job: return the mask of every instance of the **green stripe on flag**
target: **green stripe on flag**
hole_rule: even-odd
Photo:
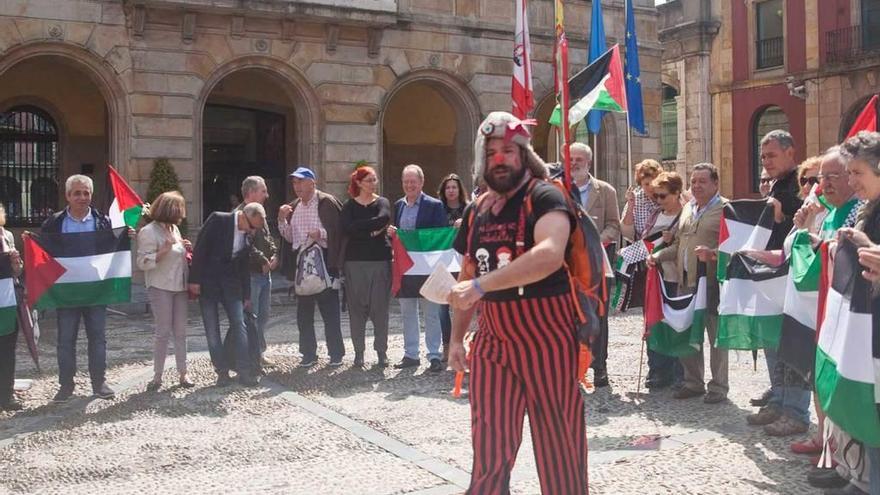
[[[136,228],[142,214],[143,209],[143,205],[138,205],[123,211],[123,218],[126,225],[131,228]]]
[[[438,228],[426,228],[414,230],[398,230],[397,234],[407,251],[412,252],[443,251],[451,249],[458,230],[453,227],[440,227]]]
[[[37,302],[35,309],[43,309],[105,305],[130,302],[131,286],[131,277],[115,278],[92,282],[68,283],[56,283],[47,290]]]
[[[17,306],[0,307],[0,336],[12,334],[17,329]]]
[[[591,110],[602,110],[618,112],[625,112],[618,103],[617,101],[612,98],[610,94],[605,90],[600,91],[597,101],[594,104]]]
[[[808,231],[804,230],[796,232],[793,242],[790,259],[790,274],[797,290],[802,292],[811,291],[818,291],[821,271],[821,257],[816,254],[812,247],[811,237]]]
[[[783,315],[756,316],[737,314],[718,315],[718,332],[715,347],[737,350],[751,350],[764,348],[777,349],[780,340]]]
[[[676,357],[685,357],[694,354],[702,347],[704,330],[704,310],[695,310],[691,326],[683,331],[678,331],[666,323],[661,321],[651,327],[648,342],[649,349],[664,355]]]
[[[819,347],[816,354],[816,388],[822,410],[842,429],[846,431],[854,438],[874,447],[880,446],[880,417],[878,417],[875,401],[875,384],[846,379],[839,373],[835,361]],[[834,390],[833,394],[827,394],[828,390]]]

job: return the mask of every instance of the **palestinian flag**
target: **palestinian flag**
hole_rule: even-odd
[[[815,364],[816,390],[822,409],[833,422],[856,439],[872,447],[880,447],[880,418],[878,418],[875,370],[880,369],[876,324],[873,320],[871,309],[871,284],[861,276],[861,268],[858,262],[857,248],[849,239],[839,243],[834,263],[832,279],[825,306],[825,314],[821,326]]]
[[[721,286],[720,294],[717,347],[742,350],[752,350],[766,348],[778,348],[783,318],[783,296],[785,292],[789,267],[786,262],[777,267],[764,264],[742,253],[736,253],[732,257],[726,271],[727,279]]]
[[[616,259],[614,271],[614,287],[611,295],[610,308],[623,312],[629,309],[634,282],[635,273],[639,263],[644,261],[651,253],[663,247],[662,233],[658,232],[648,238],[637,241],[622,249]]]
[[[142,213],[143,209],[143,202],[137,194],[118,173],[112,166],[108,165],[108,179],[113,197],[111,199],[111,205],[108,212],[113,228],[124,226],[135,228]]]
[[[645,322],[649,349],[668,356],[681,357],[696,353],[702,348],[705,324],[704,322],[707,298],[706,268],[704,263],[699,263],[697,289],[693,294],[675,297],[668,295],[659,270],[655,267],[649,268],[647,276],[645,292]]]
[[[730,263],[732,255],[737,251],[746,249],[759,250],[764,250],[769,242],[774,224],[774,211],[764,198],[759,200],[740,200],[730,201],[724,208],[720,225],[717,267],[717,278],[720,283],[727,279],[727,268]]]
[[[789,271],[786,283],[782,326],[779,347],[779,359],[796,371],[807,380],[812,382],[816,350],[817,307],[819,302],[819,284],[821,269],[821,256],[813,250],[809,232],[801,229],[794,236],[790,255],[788,259]]]
[[[393,260],[392,269],[392,293],[399,298],[418,298],[421,287],[438,263],[446,265],[450,273],[457,274],[461,268],[461,261],[460,256],[453,248],[453,242],[457,234],[457,229],[453,227],[441,227],[411,230],[398,230],[392,241]]]
[[[127,226],[111,230],[79,233],[51,234],[31,234],[24,239],[26,282],[28,302],[33,309],[42,309],[104,305],[129,302],[132,272],[130,239]]]
[[[877,114],[878,102],[878,95],[874,95],[869,101],[862,111],[858,116],[847,134],[846,139],[856,135],[860,131],[865,131],[876,132],[878,129],[878,118]]]
[[[569,88],[573,104],[569,111],[569,125],[573,126],[583,120],[590,110],[599,110],[619,112],[627,112],[626,93],[619,46],[615,45],[569,80]],[[550,125],[561,126],[561,109],[557,105],[550,119]]]
[[[15,294],[11,259],[8,253],[0,253],[0,336],[12,334],[17,328],[17,303]]]

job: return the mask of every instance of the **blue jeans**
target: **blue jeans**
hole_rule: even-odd
[[[251,273],[251,297],[252,311],[257,317],[257,323],[256,328],[260,354],[265,351],[267,346],[264,333],[266,325],[268,321],[270,308],[270,297],[272,286],[271,273],[261,274]]]
[[[773,367],[769,372],[771,380],[771,395],[768,404],[780,408],[782,412],[802,422],[809,424],[810,420],[810,414],[809,407],[812,394],[807,384],[793,376],[795,374],[793,370],[787,369],[785,364],[777,359],[777,351],[765,349],[765,356],[769,367],[772,363]],[[790,379],[785,376],[790,375]]]
[[[202,294],[199,301],[211,360],[216,372],[220,375],[228,373],[230,367],[225,357],[223,342],[221,336],[218,305],[222,305],[226,313],[229,325],[227,337],[232,336],[234,344],[238,372],[240,376],[248,377],[253,374],[248,349],[248,341],[244,323],[243,308],[243,301],[239,298],[222,295],[209,295]]]
[[[419,307],[421,306],[425,316],[425,342],[428,352],[427,356],[429,360],[441,358],[440,348],[442,340],[442,333],[439,314],[439,305],[422,298],[399,298],[404,327],[404,335],[405,357],[413,359],[419,359],[419,340],[420,328]]]
[[[869,475],[868,477],[870,485],[870,495],[880,495],[880,448],[864,446],[866,450],[869,464]]]
[[[83,319],[88,341],[88,367],[93,390],[97,390],[105,381],[106,361],[106,340],[105,335],[106,313],[106,306],[90,306],[88,307],[64,308],[57,309],[57,355],[59,370],[59,382],[62,387],[74,388],[74,377],[76,373],[76,344],[80,320]]]

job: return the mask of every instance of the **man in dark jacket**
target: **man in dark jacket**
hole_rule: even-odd
[[[397,229],[408,230],[448,226],[445,209],[441,201],[428,195],[423,192],[424,180],[424,173],[418,165],[411,164],[404,167],[402,174],[402,183],[405,196],[395,203],[394,225],[389,227],[389,235],[394,235]],[[414,367],[420,365],[419,354],[419,306],[421,305],[425,314],[425,338],[430,364],[429,370],[435,372],[442,371],[441,352],[442,332],[439,316],[440,306],[426,299],[409,296],[399,298],[404,327],[405,355],[395,367],[399,369]]]
[[[221,340],[218,305],[222,304],[226,313],[235,344],[237,369],[240,382],[246,386],[254,386],[258,384],[248,353],[248,345],[243,313],[245,307],[250,308],[250,276],[248,268],[248,258],[250,251],[251,236],[265,225],[265,209],[258,203],[248,203],[241,211],[212,213],[202,227],[194,247],[192,263],[189,274],[189,290],[192,295],[198,295],[211,359],[218,377],[217,381],[218,387],[230,384],[229,369]]]
[[[106,360],[106,338],[105,334],[106,314],[106,305],[97,305],[69,308],[60,308],[56,309],[57,319],[57,353],[60,389],[52,400],[57,403],[67,402],[72,396],[75,388],[74,377],[76,373],[76,344],[80,320],[83,319],[88,341],[88,354],[89,372],[93,391],[96,396],[103,399],[113,399],[116,393],[105,382]],[[93,191],[93,180],[87,176],[81,175],[71,175],[65,182],[65,193],[68,206],[45,220],[41,228],[43,234],[90,232],[112,229],[110,219],[91,206]]]
[[[342,337],[338,278],[342,262],[342,233],[340,227],[341,203],[333,196],[316,188],[317,175],[308,167],[299,167],[290,175],[297,198],[293,203],[282,205],[279,210],[278,221],[279,231],[286,242],[282,242],[282,255],[294,262],[287,262],[289,278],[295,278],[295,260],[300,249],[316,244],[321,247],[328,274],[334,281],[332,286],[315,295],[297,297],[297,322],[299,334],[299,348],[302,355],[301,368],[313,367],[317,362],[317,344],[314,323],[315,305],[319,310],[324,322],[326,342],[330,359],[329,365],[333,367],[341,366],[345,350]]]

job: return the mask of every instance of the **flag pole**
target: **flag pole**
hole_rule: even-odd
[[[629,110],[627,107],[626,117],[627,139],[627,180],[626,178],[627,190],[629,190],[632,186],[631,182],[633,177],[632,168],[632,131],[630,125],[630,115]]]

